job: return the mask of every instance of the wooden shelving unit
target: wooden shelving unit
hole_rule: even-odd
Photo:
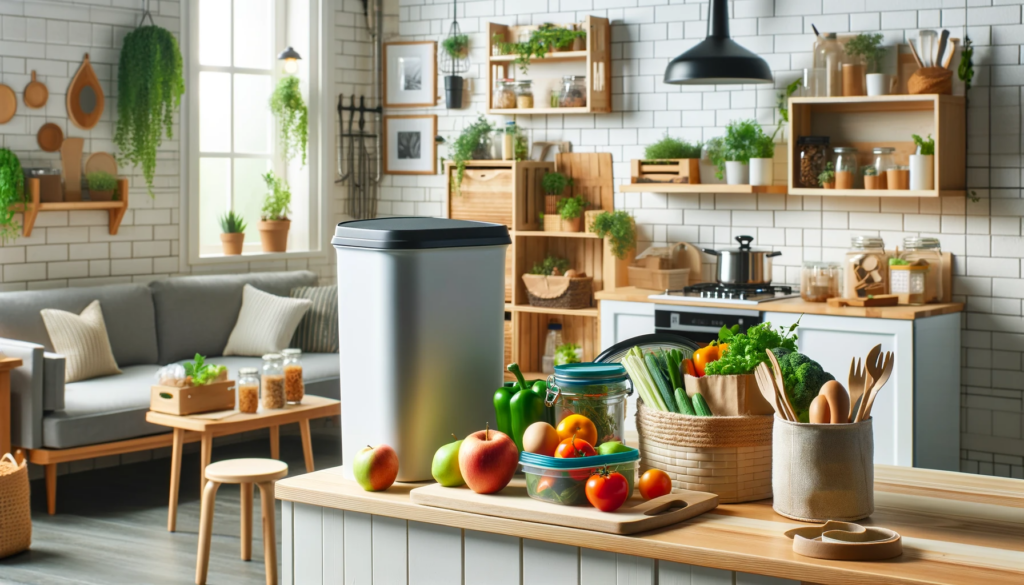
[[[128,179],[123,177],[118,179],[118,200],[114,201],[40,202],[40,180],[36,178],[30,178],[26,180],[25,187],[29,195],[29,202],[11,205],[10,210],[23,213],[23,237],[30,237],[37,217],[40,212],[53,211],[104,210],[109,211],[109,234],[114,235],[118,234],[119,227],[128,208]]]
[[[788,190],[785,185],[758,186],[746,185],[711,184],[650,183],[619,184],[619,192],[626,193],[637,193],[641,192],[652,193],[701,193],[724,194],[755,194],[766,193],[785,194]]]

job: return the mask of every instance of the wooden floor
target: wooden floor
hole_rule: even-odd
[[[185,584],[194,582],[199,520],[199,453],[183,455],[183,460],[177,533],[166,531],[169,472],[169,458],[61,476],[58,485],[58,515],[46,515],[44,486],[41,479],[32,483],[33,533],[31,550],[0,560],[0,583],[43,585],[88,584]],[[239,523],[239,489],[225,484],[217,493],[208,584],[264,584],[263,546],[259,528],[259,490],[255,492],[252,561],[240,560]],[[340,465],[340,430],[321,427],[313,432],[313,449],[318,469]],[[265,440],[214,447],[212,461],[242,457],[269,457],[269,445]],[[305,472],[299,435],[282,435],[280,453],[293,475]],[[280,552],[281,502],[277,502],[277,544]]]

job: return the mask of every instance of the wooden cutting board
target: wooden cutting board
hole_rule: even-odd
[[[846,306],[857,307],[866,307],[897,306],[899,299],[899,295],[875,295],[870,298],[832,298],[827,301],[828,305],[834,307],[842,307]]]
[[[702,263],[703,259],[701,250],[694,245],[686,242],[679,242],[686,246],[677,250],[674,268],[690,268],[689,285],[694,285],[702,282]]]
[[[683,491],[644,502],[638,492],[615,512],[603,512],[590,506],[564,506],[532,499],[527,494],[524,480],[515,479],[498,494],[477,494],[466,487],[448,488],[435,484],[414,489],[410,493],[411,500],[418,504],[490,516],[617,534],[632,534],[671,525],[691,518],[715,508],[718,504],[718,495],[703,492]]]

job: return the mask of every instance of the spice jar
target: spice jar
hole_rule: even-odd
[[[904,251],[902,258],[912,263],[923,261],[927,262],[929,269],[925,278],[925,288],[923,302],[941,302],[945,297],[946,292],[943,287],[944,275],[943,258],[939,240],[935,238],[923,237],[904,237]]]
[[[819,188],[818,177],[829,161],[829,136],[800,136],[797,141],[799,164],[797,175],[799,187],[806,188]]]
[[[802,267],[800,293],[802,299],[809,302],[824,302],[831,298],[840,297],[840,281],[841,267],[838,263],[820,262],[806,262]]]
[[[300,404],[304,396],[303,368],[301,358],[302,353],[300,349],[289,348],[281,351],[283,358],[283,367],[285,383],[285,394],[286,402],[290,404]]]
[[[493,109],[512,109],[516,108],[516,98],[514,86],[515,82],[511,79],[500,79],[496,81],[493,93]]]
[[[851,239],[851,248],[846,255],[846,267],[844,273],[844,297],[851,298],[885,294],[888,292],[888,255],[884,249],[883,239],[875,236],[858,236]]]
[[[854,180],[857,175],[858,167],[856,158],[859,151],[854,147],[835,147],[833,150],[834,154],[833,165],[834,164],[836,189],[852,189],[855,187]]]
[[[562,89],[559,96],[559,107],[586,107],[587,103],[587,99],[586,76],[576,75],[568,75],[563,77]]]
[[[239,375],[238,386],[238,407],[240,412],[245,413],[256,413],[259,405],[259,370],[256,368],[240,368],[238,371]]]
[[[264,409],[280,409],[285,407],[285,384],[283,370],[283,357],[279,352],[262,355],[263,362],[261,375],[262,401]]]
[[[520,80],[515,83],[516,107],[519,109],[532,109],[534,106],[534,97],[532,87],[532,81],[528,80]]]
[[[877,178],[875,184],[877,189],[887,189],[887,175],[886,171],[896,167],[894,154],[896,149],[892,147],[876,147],[872,149],[873,164],[877,174]]]
[[[930,269],[927,263],[923,262],[919,264],[898,264],[890,266],[891,284],[891,293],[899,295],[900,304],[921,305],[925,303],[926,289],[926,283]]]
[[[555,424],[571,414],[581,414],[593,422],[597,431],[597,445],[609,441],[619,441],[625,444],[624,425],[627,396],[632,393],[624,366],[617,363],[576,363],[554,366],[554,375],[547,378],[549,388],[546,403],[554,408]]]

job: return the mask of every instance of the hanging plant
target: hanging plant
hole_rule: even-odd
[[[469,39],[468,35],[462,34],[458,34],[445,38],[442,42],[442,49],[454,60],[460,59],[464,57],[469,44]]]
[[[0,151],[0,242],[6,242],[17,237],[20,226],[14,219],[14,212],[9,208],[13,204],[24,202],[24,174],[18,157],[10,150],[3,147]]]
[[[449,152],[456,169],[454,177],[454,188],[455,194],[459,192],[465,169],[466,161],[473,159],[476,154],[482,155],[486,153],[479,152],[484,141],[489,134],[494,131],[494,126],[481,114],[475,122],[465,128],[460,135],[449,147]]]
[[[289,76],[281,79],[271,97],[270,102],[270,108],[280,127],[280,139],[283,153],[286,160],[291,161],[297,155],[301,153],[302,166],[306,165],[306,157],[308,110],[301,93],[298,78],[294,76]]]
[[[119,150],[121,160],[141,167],[151,196],[156,164],[157,149],[161,145],[165,128],[167,138],[173,138],[173,115],[178,110],[185,87],[182,72],[182,58],[176,38],[168,30],[155,26],[139,27],[126,35],[123,41],[118,71],[118,117],[114,140]]]

